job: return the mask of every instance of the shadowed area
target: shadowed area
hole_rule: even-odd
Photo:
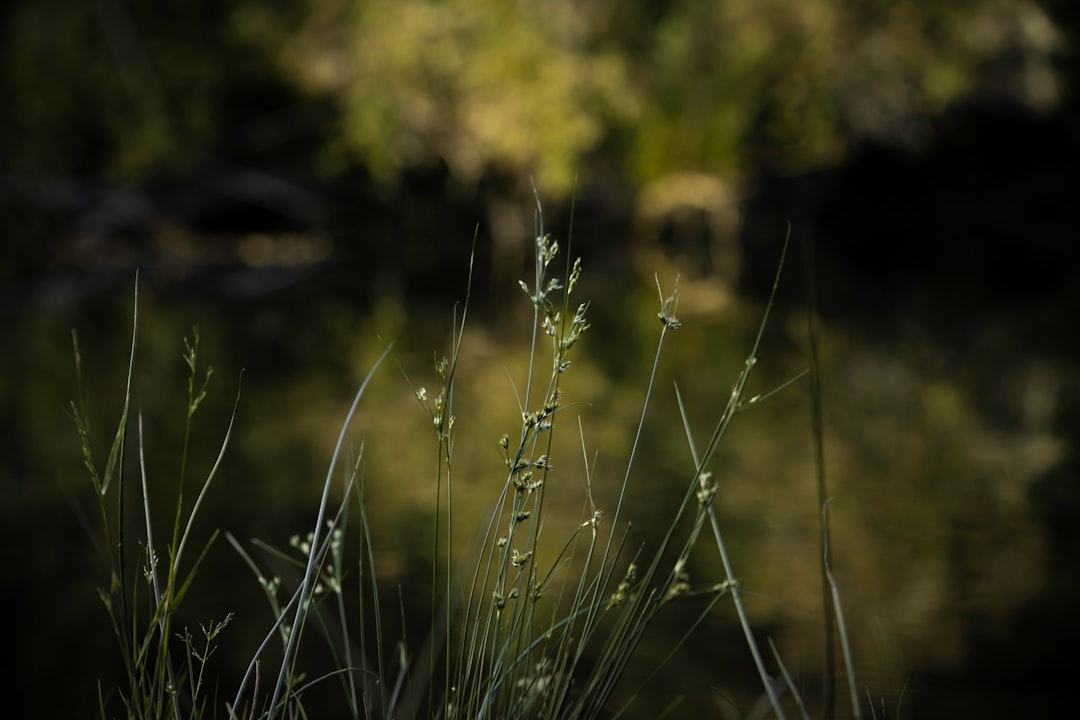
[[[1076,12],[1070,3],[856,2],[665,4],[458,2],[165,3],[156,6],[55,1],[5,7],[0,138],[0,308],[5,338],[0,360],[0,474],[5,606],[15,621],[4,654],[17,660],[11,714],[96,716],[99,683],[109,717],[122,715],[120,654],[97,588],[109,587],[108,555],[70,404],[84,411],[96,460],[103,465],[123,406],[137,271],[139,328],[124,467],[129,595],[145,598],[138,440],[140,418],[158,554],[165,553],[181,475],[186,510],[217,457],[239,391],[232,441],[195,524],[189,563],[217,528],[291,583],[296,573],[252,538],[299,557],[289,540],[310,530],[339,428],[358,385],[391,340],[395,351],[364,396],[346,447],[359,462],[382,599],[386,657],[396,670],[398,640],[419,659],[431,629],[433,562],[445,586],[446,557],[431,552],[448,508],[432,419],[416,392],[438,395],[437,359],[450,353],[473,268],[454,395],[454,561],[471,571],[485,521],[507,476],[498,438],[520,430],[534,310],[517,281],[532,283],[537,182],[545,230],[561,243],[555,267],[581,256],[583,272],[574,302],[589,302],[588,323],[563,380],[543,524],[551,548],[535,562],[558,565],[557,548],[597,509],[613,520],[660,332],[661,299],[678,280],[680,328],[667,335],[617,531],[629,528],[622,562],[654,551],[695,474],[674,386],[699,450],[713,431],[758,331],[786,237],[790,250],[747,394],[768,394],[809,367],[808,272],[817,289],[832,560],[851,636],[860,699],[880,717],[1037,716],[1065,708],[1075,660],[1078,355],[1077,351],[1080,123],[1076,94]],[[734,420],[709,468],[718,482],[714,503],[756,635],[773,640],[815,717],[823,716],[821,554],[809,387],[801,378]],[[723,597],[653,678],[651,674],[711,598],[702,594],[663,607],[604,711],[611,715],[638,692],[629,716],[745,717],[763,692],[730,602]],[[193,632],[234,612],[207,667],[210,703],[221,709],[273,618],[254,574],[222,537],[209,552],[177,616]],[[182,357],[198,326],[199,373],[214,368],[183,459],[188,370]],[[715,546],[704,544],[685,568],[693,589],[725,580]],[[314,716],[341,716],[340,690],[330,684],[308,698]],[[334,667],[325,643],[312,632],[303,649],[313,677]],[[835,714],[851,716],[842,670]],[[353,516],[349,560],[359,558],[359,519]],[[470,578],[464,570],[452,583],[460,601]]]

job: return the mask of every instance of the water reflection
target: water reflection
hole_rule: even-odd
[[[1031,510],[1032,489],[1061,469],[1069,448],[1055,423],[1068,366],[1035,356],[1002,379],[998,403],[1013,423],[988,415],[958,366],[927,339],[883,344],[827,323],[822,331],[828,477],[833,527],[832,557],[854,641],[860,684],[893,708],[906,687],[910,702],[935,703],[933,682],[977,667],[972,638],[1005,637],[1018,612],[1060,579],[1044,560],[1048,529]],[[200,524],[284,546],[289,536],[308,528],[338,427],[354,389],[388,340],[397,339],[396,366],[383,369],[365,400],[351,438],[362,465],[380,579],[391,595],[402,593],[414,644],[430,597],[430,553],[435,507],[436,440],[414,391],[435,385],[432,350],[447,346],[453,310],[388,297],[365,310],[317,290],[322,255],[303,255],[313,280],[280,282],[262,263],[295,256],[293,244],[252,237],[235,248],[249,268],[215,282],[253,300],[237,306],[193,292],[177,295],[164,275],[142,275],[135,405],[144,418],[158,527],[168,527],[178,472],[185,386],[181,341],[198,322],[204,360],[215,367],[210,398],[198,414],[192,449],[193,476],[206,472],[217,452],[244,368],[237,432]],[[7,446],[5,522],[27,570],[14,597],[28,627],[45,630],[34,644],[64,653],[94,653],[103,669],[113,656],[93,587],[103,582],[103,566],[80,521],[97,537],[73,427],[64,408],[77,394],[68,328],[78,329],[86,394],[101,452],[120,408],[132,297],[118,289],[82,305],[39,305],[9,322],[3,386]],[[815,698],[821,640],[818,520],[806,386],[800,381],[735,421],[713,465],[720,488],[716,501],[754,624],[772,638]],[[565,379],[562,429],[555,434],[550,510],[544,533],[569,536],[586,508],[585,457],[590,465],[592,501],[612,518],[659,330],[653,279],[637,276],[614,278],[588,267],[582,295],[593,300],[592,328]],[[710,435],[757,328],[763,308],[729,293],[719,302],[706,282],[683,284],[682,328],[667,341],[621,519],[632,521],[631,545],[655,543],[694,474],[673,388],[679,386],[698,445]],[[465,329],[455,405],[455,532],[464,558],[504,479],[496,439],[517,427],[527,362],[529,307],[523,297],[501,307],[481,307]],[[744,704],[758,691],[732,615],[725,605],[660,674],[639,708],[644,718],[682,692],[687,711],[715,715],[732,699]],[[231,550],[218,546],[186,609],[193,625],[232,610],[240,613],[218,661],[229,678],[268,621],[253,582]],[[804,310],[782,305],[767,335],[750,394],[766,392],[801,372],[807,365]],[[643,657],[659,659],[684,630],[684,615],[676,610],[646,637]],[[703,546],[688,568],[693,582],[705,586],[723,579],[715,552]],[[92,703],[93,677],[73,680],[78,701]],[[35,660],[46,675],[56,656],[38,653]]]

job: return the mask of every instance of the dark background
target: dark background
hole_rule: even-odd
[[[463,15],[455,3],[355,3],[11,2],[0,13],[4,67],[0,85],[0,317],[4,326],[0,404],[4,614],[8,618],[9,714],[96,716],[96,681],[107,687],[116,666],[115,642],[95,589],[108,580],[68,400],[86,399],[102,453],[120,408],[136,268],[143,319],[136,389],[156,450],[150,464],[163,479],[162,508],[173,498],[183,407],[182,340],[197,322],[215,376],[193,449],[193,465],[210,466],[244,368],[239,433],[199,527],[284,542],[309,517],[341,410],[386,336],[399,338],[404,366],[429,378],[431,349],[445,346],[476,236],[472,313],[482,335],[511,360],[522,344],[517,277],[527,277],[536,179],[547,229],[584,259],[593,325],[581,364],[594,374],[596,423],[619,415],[623,394],[641,390],[655,329],[654,272],[667,284],[681,272],[688,322],[673,374],[722,399],[754,332],[789,228],[792,245],[762,363],[766,385],[806,366],[806,268],[813,268],[822,323],[831,482],[838,497],[838,550],[853,614],[863,617],[860,673],[871,693],[907,717],[1034,716],[1065,708],[1077,669],[1077,433],[1080,405],[1077,341],[1080,168],[1077,11],[1070,2],[811,2],[800,4],[599,3],[587,11],[559,1],[525,7],[492,0]],[[816,598],[812,505],[789,512],[740,490],[729,497],[731,531],[763,593],[802,607]],[[811,487],[805,388],[801,386],[721,461],[746,480],[780,474]],[[188,608],[193,626],[236,608],[253,608],[218,655],[223,697],[266,619],[256,585],[222,543],[202,594]],[[374,482],[369,503],[386,500],[387,585],[428,583],[426,546],[409,532],[431,512]],[[691,644],[694,672],[682,671],[692,709],[720,716],[715,696],[753,694],[754,680],[742,654]],[[808,679],[818,672],[816,624],[767,606],[757,619],[761,629],[784,639]],[[772,568],[772,553],[804,549],[807,578]],[[657,439],[644,474],[663,473],[673,453]],[[75,328],[83,356],[83,388],[74,376],[70,329]],[[713,628],[720,645],[740,642],[726,615]],[[684,443],[674,413],[665,430]]]

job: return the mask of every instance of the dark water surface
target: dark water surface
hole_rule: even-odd
[[[1051,706],[1067,655],[1056,655],[1038,636],[1063,633],[1076,583],[1062,565],[1072,531],[1074,445],[1066,430],[1079,388],[1072,359],[1010,346],[1015,326],[1027,315],[981,315],[971,348],[949,347],[924,328],[902,322],[896,334],[864,333],[845,320],[825,318],[820,337],[833,562],[854,647],[859,687],[893,712],[916,718]],[[454,307],[389,292],[373,301],[340,279],[371,270],[330,257],[315,239],[293,238],[295,260],[259,259],[287,241],[255,238],[233,258],[179,282],[160,271],[141,274],[134,408],[142,417],[157,527],[168,528],[179,474],[186,387],[182,339],[198,324],[201,362],[214,367],[207,400],[195,417],[185,499],[188,506],[217,452],[244,372],[233,441],[195,529],[205,537],[214,527],[281,546],[310,527],[330,454],[351,395],[389,339],[412,388],[393,365],[379,371],[350,437],[364,446],[366,494],[382,584],[410,613],[410,643],[418,646],[429,589],[436,447],[429,420],[413,395],[417,386],[437,387],[431,357],[447,348]],[[35,302],[7,316],[2,370],[7,601],[32,694],[47,698],[58,682],[68,688],[56,706],[94,708],[97,676],[107,683],[118,656],[95,588],[107,582],[99,526],[67,401],[82,398],[93,424],[95,449],[102,458],[120,410],[130,337],[133,276],[114,272],[104,288],[84,297]],[[808,387],[804,378],[737,419],[713,464],[720,488],[716,501],[753,622],[763,638],[771,636],[812,699],[818,697],[822,633],[818,527]],[[566,535],[579,523],[585,500],[579,417],[590,455],[596,504],[612,517],[659,333],[654,278],[631,268],[616,274],[589,266],[580,297],[591,300],[592,325],[566,378],[564,423],[558,437],[546,532]],[[680,281],[682,327],[668,338],[620,522],[632,521],[634,542],[655,545],[694,472],[671,383],[682,391],[698,445],[704,444],[748,352],[763,311],[761,303],[712,276],[687,272]],[[503,470],[495,441],[517,427],[531,320],[528,303],[510,276],[483,278],[484,292],[465,331],[456,402],[457,526],[463,552],[501,486]],[[646,690],[638,708],[647,718],[681,695],[686,711],[721,716],[726,704],[748,707],[758,688],[732,611],[724,601]],[[215,659],[225,692],[270,618],[255,581],[230,547],[216,545],[183,611],[192,627],[235,612]],[[767,392],[808,367],[804,307],[787,299],[774,312],[751,384],[751,394]],[[666,654],[696,605],[674,608],[646,638],[628,686]],[[706,543],[691,561],[690,577],[702,587],[724,579],[716,554]],[[667,286],[689,260],[650,255]],[[445,270],[464,294],[468,255],[461,252]],[[76,383],[70,330],[77,330],[83,386]],[[132,442],[125,467],[136,477]]]
[[[840,169],[808,177],[761,178],[725,231],[694,215],[645,231],[629,219],[627,204],[584,195],[574,223],[572,254],[585,258],[579,300],[588,300],[591,324],[564,379],[544,530],[552,539],[568,536],[583,518],[587,456],[594,503],[612,521],[659,337],[657,276],[668,293],[679,274],[681,328],[667,337],[618,523],[631,523],[628,547],[654,549],[694,475],[674,387],[677,383],[698,448],[712,432],[756,335],[789,220],[793,248],[747,393],[766,394],[808,368],[806,239],[815,240],[826,467],[832,529],[831,558],[853,647],[859,695],[872,698],[878,717],[1034,717],[1062,706],[1077,668],[1077,637],[1080,384],[1076,333],[1077,167],[1054,160],[1061,146],[1028,133],[1025,161],[1002,169],[991,128],[983,166],[950,162],[948,137],[918,162],[873,148]],[[419,183],[388,213],[368,205],[300,227],[269,217],[203,212],[169,215],[167,201],[136,224],[102,232],[82,214],[35,212],[6,195],[12,252],[3,270],[0,414],[4,600],[19,692],[31,715],[95,716],[98,677],[107,691],[121,666],[97,589],[108,582],[98,517],[70,410],[72,399],[84,406],[100,464],[120,415],[130,343],[135,269],[140,269],[138,343],[126,461],[132,573],[142,540],[135,439],[140,418],[160,552],[172,520],[181,466],[187,386],[183,339],[200,335],[199,365],[215,369],[194,421],[183,498],[188,509],[219,450],[242,385],[232,440],[193,530],[200,539],[217,529],[283,547],[310,528],[338,431],[353,394],[388,341],[396,341],[394,361],[378,371],[348,438],[362,465],[390,646],[404,636],[412,652],[422,646],[430,606],[437,444],[416,389],[438,394],[433,360],[447,352],[465,292],[474,229],[481,226],[455,399],[455,537],[463,564],[505,477],[497,439],[520,426],[532,317],[517,280],[528,277],[530,210],[501,225],[477,202]],[[761,640],[772,638],[815,709],[819,701],[822,650],[821,549],[808,382],[802,378],[735,419],[711,467],[719,486],[715,501],[752,622]],[[683,717],[727,717],[750,708],[761,692],[733,611],[724,599],[654,679],[641,683],[682,637],[704,598],[672,606],[645,637],[616,701],[643,687],[633,715],[652,718],[679,697]],[[236,613],[210,664],[225,698],[272,618],[255,578],[233,550],[220,540],[212,549],[181,612],[190,628]],[[687,568],[693,588],[724,580],[715,548],[703,543]],[[115,219],[124,198],[105,195],[96,221]],[[561,240],[569,236],[565,211],[552,210],[549,225]],[[71,331],[77,333],[82,383],[76,377]],[[312,635],[312,658],[326,656]],[[45,191],[19,187],[25,200]]]

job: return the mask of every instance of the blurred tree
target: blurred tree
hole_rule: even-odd
[[[343,164],[346,150],[359,155],[377,176],[388,181],[402,168],[425,165],[441,158],[461,182],[474,182],[488,172],[504,170],[516,175],[532,171],[545,189],[561,196],[571,189],[583,155],[596,146],[612,121],[634,117],[638,97],[626,74],[627,61],[614,45],[601,44],[595,20],[611,10],[606,2],[590,8],[571,2],[516,3],[503,0],[407,0],[403,2],[349,2],[345,0],[310,0],[310,18],[289,46],[290,64],[309,90],[332,93],[342,103],[341,133],[329,156],[332,164]]]
[[[554,195],[566,192],[591,155],[599,151],[641,185],[687,169],[736,176],[760,163],[793,170],[837,159],[851,140],[869,136],[890,141],[917,142],[933,117],[950,103],[978,88],[1007,93],[1044,108],[1056,101],[1059,91],[1051,60],[1062,40],[1041,9],[1029,0],[911,0],[881,3],[864,0],[741,0],[597,3],[442,0],[309,0],[309,19],[289,45],[289,64],[308,89],[337,96],[343,114],[339,148],[356,153],[384,179],[404,168],[443,159],[460,179],[472,180],[495,168],[521,174],[531,169]]]
[[[806,0],[797,4],[775,0],[725,0],[712,3],[678,2],[657,22],[647,59],[633,74],[647,83],[641,121],[636,125],[630,155],[635,177],[644,182],[681,168],[733,174],[763,165],[791,171],[835,160],[852,141],[869,136],[888,141],[918,141],[937,112],[974,89],[984,85],[1046,106],[1058,96],[1050,58],[1060,39],[1042,12],[1027,0],[869,2],[862,0]]]
[[[736,178],[759,166],[792,171],[835,160],[859,137],[916,143],[939,111],[975,90],[1006,93],[1038,107],[1051,107],[1061,93],[1053,61],[1064,45],[1061,34],[1034,0],[760,0],[577,2],[570,0],[308,0],[304,3],[141,2],[44,0],[7,9],[1,86],[9,114],[0,153],[12,170],[32,172],[102,172],[129,178],[192,166],[214,155],[230,157],[249,140],[237,128],[254,117],[297,103],[330,107],[329,114],[305,121],[307,161],[333,173],[359,163],[390,185],[402,170],[443,162],[462,183],[494,174],[521,177],[531,172],[549,195],[562,196],[588,168],[602,166],[642,186],[677,172],[699,172]]]
[[[30,174],[88,174],[134,181],[165,172],[181,172],[212,158],[231,157],[237,124],[281,102],[290,92],[272,58],[261,53],[245,24],[245,3],[220,3],[207,0],[146,2],[46,0],[13,4],[5,10],[0,87],[6,105],[0,136],[0,160],[8,171]],[[279,3],[278,17],[287,17],[286,4]]]

